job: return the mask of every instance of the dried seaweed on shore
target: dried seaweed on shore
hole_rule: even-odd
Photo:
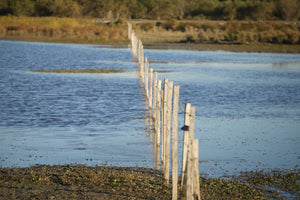
[[[36,166],[25,168],[0,168],[0,199],[92,199],[171,199],[172,188],[165,185],[163,175],[158,171],[146,168],[114,167],[100,166],[90,167],[83,165],[57,165],[53,166],[46,165],[42,166]],[[277,177],[279,173],[272,171],[272,173],[259,173],[259,176],[253,172],[242,174],[243,180],[239,177],[233,177],[229,180],[220,178],[208,178],[200,177],[200,187],[202,199],[284,199],[281,193],[269,188],[259,188],[252,180],[262,180],[264,185],[269,185],[270,181]],[[280,177],[284,183],[299,183],[299,171],[295,170],[294,171],[280,172]],[[293,190],[295,196],[299,197],[299,191]]]

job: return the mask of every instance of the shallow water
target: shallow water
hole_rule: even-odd
[[[232,175],[241,171],[249,170],[299,167],[300,161],[300,68],[300,56],[291,54],[244,53],[183,51],[169,50],[165,58],[161,61],[160,51],[150,51],[145,51],[145,55],[154,58],[151,66],[156,69],[163,70],[172,70],[172,72],[159,75],[160,80],[166,78],[181,86],[180,93],[180,99],[182,103],[180,116],[183,117],[184,103],[189,102],[196,107],[196,126],[195,137],[199,139],[200,172],[212,176]],[[183,123],[183,118],[178,121]]]
[[[135,71],[137,67],[133,60],[129,49],[108,48],[110,46],[76,45],[0,41],[0,94],[0,166],[27,166],[37,164],[78,164],[99,165],[103,164],[125,166],[153,167],[152,147],[145,123],[144,97]],[[273,168],[293,168],[299,164],[300,155],[299,151],[300,139],[299,134],[300,124],[300,55],[282,54],[214,52],[171,50],[145,50],[145,54],[151,62],[150,66],[157,70],[172,71],[168,73],[159,73],[159,80],[166,78],[181,86],[180,93],[181,108],[179,115],[179,126],[183,126],[183,106],[188,102],[196,107],[196,128],[195,137],[199,138],[200,172],[213,176],[221,176],[225,174],[233,174],[242,170],[249,170]],[[102,68],[125,69],[127,73],[107,74],[71,74],[33,73],[28,70],[41,68],[49,69],[68,68]]]
[[[152,155],[148,147],[149,141],[145,134],[144,114],[145,116],[143,97],[140,92],[139,81],[134,72],[135,64],[131,62],[131,54],[127,49],[93,48],[95,46],[14,42],[1,42],[1,70],[0,81],[1,95],[0,99],[1,105],[0,122],[1,142],[1,166],[26,166],[36,164],[58,164],[73,163],[102,164],[107,162],[112,165],[143,166],[146,160],[148,168],[152,166]],[[125,73],[109,74],[69,74],[39,73],[29,72],[29,70],[41,68],[49,69],[60,68],[106,68],[125,69],[130,71]]]

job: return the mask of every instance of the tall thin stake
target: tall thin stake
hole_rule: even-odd
[[[181,190],[183,187],[184,179],[185,171],[186,173],[187,156],[188,151],[189,135],[189,131],[188,131],[190,124],[190,119],[191,105],[190,103],[186,103],[185,110],[185,114],[184,123],[186,130],[184,132],[183,152],[182,156],[183,156],[182,160],[182,164],[181,183]]]
[[[193,190],[194,196],[196,196],[198,200],[200,200],[200,191],[199,174],[198,162],[199,158],[199,144],[198,139],[193,139],[192,149],[193,147],[192,153],[193,171]]]
[[[193,176],[193,148],[194,130],[195,109],[195,107],[194,106],[192,107],[191,108],[190,120],[189,133],[188,149],[187,164],[187,187],[186,197],[187,199],[191,199],[193,198],[194,190],[193,192],[194,186],[193,188],[194,179],[197,178]]]
[[[178,182],[178,110],[179,94],[180,86],[176,85],[177,86],[174,86],[173,108],[172,119],[172,198],[173,200],[177,200],[177,196],[178,188],[177,186]]]
[[[150,68],[149,73],[150,73],[149,80],[149,112],[151,113],[153,104],[152,99],[153,95],[152,91],[153,93],[153,68]]]
[[[145,57],[145,88],[146,98],[149,99],[149,89],[148,85],[149,81],[148,83],[149,79],[149,64],[148,59],[149,58]]]
[[[164,88],[163,92],[162,109],[162,138],[161,136],[162,142],[161,141],[162,147],[162,167],[164,174],[166,170],[165,167],[166,167],[165,163],[165,159],[166,137],[166,120],[167,110],[166,112],[167,106],[167,91],[168,79],[164,79]]]
[[[165,182],[167,186],[169,184],[170,168],[170,145],[171,121],[172,105],[173,87],[173,83],[172,81],[168,81],[167,84],[167,88],[164,88],[168,91],[166,93],[167,97],[166,102],[167,100],[166,109],[166,120],[165,145]]]

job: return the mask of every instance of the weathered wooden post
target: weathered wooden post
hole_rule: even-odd
[[[162,128],[161,133],[161,145],[162,145],[161,149],[162,153],[161,157],[162,161],[162,167],[164,174],[165,172],[165,154],[166,136],[166,119],[167,99],[167,85],[168,79],[164,79],[164,89],[161,91],[163,92],[162,97],[162,109],[161,124]]]
[[[157,129],[155,128],[156,124],[155,121],[156,123],[156,110],[157,94],[157,72],[154,72],[154,76],[153,91],[153,101],[152,105],[153,103],[152,109],[154,124],[154,128]]]
[[[127,25],[128,23],[128,38],[131,42],[132,39],[131,36],[132,30],[132,26],[128,21]]]
[[[136,59],[138,58],[137,53],[138,48],[139,48],[138,44],[138,40],[136,36],[134,31],[132,30],[131,36],[132,40],[132,53],[135,59]]]
[[[168,81],[167,83],[167,87],[165,88],[166,92],[166,107],[165,111],[166,111],[165,117],[166,115],[166,120],[165,125],[166,123],[165,134],[165,182],[167,186],[169,184],[170,168],[170,145],[171,121],[172,105],[173,87],[173,83],[172,81]]]
[[[189,137],[189,133],[190,119],[191,105],[190,103],[186,103],[185,108],[185,112],[184,125],[183,130],[184,128],[184,138],[183,147],[182,162],[181,185],[181,190],[183,187],[184,179],[185,171],[186,173],[187,156],[188,149]]]
[[[161,127],[160,129],[161,123],[161,80],[158,80],[157,87],[157,93],[156,110],[156,122],[155,120],[156,124],[156,129],[157,127],[156,131],[157,135],[156,134],[157,138],[156,140],[157,142],[157,146],[160,146],[160,142],[161,136],[160,138],[161,131]]]
[[[177,188],[178,180],[178,112],[179,94],[180,86],[176,85],[174,87],[173,107],[172,120],[172,198],[173,200],[177,200],[178,198],[177,199],[178,186]]]
[[[150,75],[149,78],[149,113],[150,111],[151,115],[153,114],[151,113],[153,104],[152,100],[153,92],[152,94],[153,90],[153,70],[151,67],[149,70]]]
[[[145,57],[145,79],[144,84],[145,82],[145,88],[146,98],[149,99],[149,64],[148,59],[149,58]]]
[[[199,174],[199,167],[198,163],[199,159],[199,144],[198,139],[193,139],[192,150],[193,148],[192,153],[193,171],[193,193],[194,198],[196,196],[198,200],[200,200],[201,199],[200,194]]]
[[[196,178],[197,177],[193,177],[193,147],[194,133],[194,129],[195,111],[195,107],[191,107],[190,121],[189,130],[188,152],[187,161],[187,186],[186,199],[191,199],[193,198],[194,190],[193,192],[194,186],[193,188],[194,178]]]
[[[134,51],[134,55],[135,59],[138,59],[138,53],[137,52],[139,47],[138,46],[139,42],[137,36],[135,35],[135,31],[133,34],[134,34],[134,47],[135,47]]]
[[[139,46],[139,56],[138,61],[139,59],[140,74],[140,78],[144,84],[144,72],[145,70],[144,67],[145,69],[144,64],[144,56],[143,49],[143,45],[141,40],[137,40],[140,42],[138,42]]]
[[[138,41],[138,45],[137,43],[138,47],[138,51],[137,54],[139,55],[137,55],[139,70],[140,72],[139,76],[141,79],[142,74],[141,73],[142,73],[141,69],[142,71],[141,64],[141,47],[142,49],[141,45],[141,41],[139,39]]]
[[[192,161],[192,149],[189,148],[187,154],[187,171],[186,169],[187,174],[186,189],[186,199],[190,199],[192,200],[193,198],[193,178]]]

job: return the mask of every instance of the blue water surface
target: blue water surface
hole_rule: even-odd
[[[151,136],[146,128],[145,96],[136,72],[137,68],[129,49],[98,45],[57,44],[4,41],[0,41],[0,153],[0,166],[28,166],[38,164],[73,164],[134,166],[153,167]],[[276,168],[295,168],[299,164],[300,154],[299,150],[300,140],[300,54],[238,53],[219,51],[153,50],[143,51],[150,61],[150,67],[162,72],[157,74],[160,80],[168,79],[180,87],[179,129],[183,124],[183,111],[185,103],[190,103],[196,107],[196,122],[195,137],[199,139],[199,172],[212,176],[237,173],[242,170],[250,170]],[[126,73],[106,74],[63,74],[30,72],[34,69],[61,69],[103,68],[124,69]],[[182,140],[179,144],[179,154],[182,150]],[[184,137],[180,131],[180,138]]]

